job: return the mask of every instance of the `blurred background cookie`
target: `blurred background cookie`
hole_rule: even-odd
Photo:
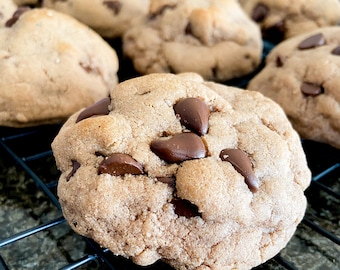
[[[263,38],[276,43],[293,36],[307,32],[315,29],[321,27],[336,25],[340,22],[340,2],[337,0],[307,0],[293,0],[295,1],[287,0],[240,0],[241,5],[249,16],[261,27]]]
[[[108,95],[110,90],[117,84],[118,59],[115,51],[95,32],[70,16],[49,9],[32,9],[20,7],[6,23],[6,27],[0,28],[0,68],[1,72],[0,85],[0,125],[18,127],[60,122],[76,111]]]
[[[131,27],[132,24],[139,20],[141,16],[146,14],[148,10],[150,0],[125,0],[113,1],[91,0],[69,0],[63,1],[47,0],[43,0],[42,6],[45,7],[52,8],[61,12],[69,14],[85,24],[89,26],[105,38],[110,38],[121,37],[124,32]]]
[[[248,89],[258,91],[271,98],[282,106],[296,130],[300,133],[301,137],[307,139],[330,144],[334,147],[340,148],[340,80],[339,76],[340,68],[340,26],[322,28],[285,40],[274,48],[268,56],[266,60],[266,66],[249,82]]]
[[[146,74],[158,72],[168,72],[177,73],[190,71],[198,73],[206,79],[217,81],[224,81],[247,74],[255,70],[261,61],[262,49],[262,41],[259,27],[245,13],[236,0],[209,1],[205,0],[195,1],[185,0],[181,1],[171,0],[164,0],[160,1],[151,1],[149,13],[141,24],[135,25],[126,32],[123,37],[123,54],[132,59],[135,69],[142,74]]]

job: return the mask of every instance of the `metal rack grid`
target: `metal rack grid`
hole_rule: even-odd
[[[3,258],[2,253],[3,248],[14,244],[41,232],[47,231],[59,226],[67,226],[65,220],[62,215],[59,203],[56,195],[57,173],[51,175],[51,169],[41,172],[41,167],[54,167],[52,152],[50,148],[50,144],[60,127],[58,126],[42,126],[44,127],[22,129],[0,128],[1,139],[0,140],[0,146],[3,151],[2,155],[7,154],[10,158],[9,160],[24,171],[35,182],[35,188],[41,190],[48,198],[57,210],[60,215],[34,226],[8,236],[4,238],[0,235],[0,270],[12,269],[7,263],[5,258]],[[305,218],[300,226],[306,226],[334,244],[339,251],[340,239],[334,230],[327,228],[328,226],[320,225],[320,220],[324,211],[332,212],[331,216],[334,222],[334,228],[339,227],[339,216],[340,186],[340,151],[325,145],[309,141],[303,141],[303,145],[306,153],[309,164],[313,174],[313,180],[311,185],[306,192],[309,203]],[[86,252],[80,257],[75,259],[71,259],[63,266],[59,268],[64,270],[75,269],[117,269],[142,269],[125,259],[115,256],[109,251],[100,247],[90,239],[82,238],[86,245]],[[256,269],[298,269],[292,260],[281,254]],[[147,269],[172,269],[164,264],[160,263]],[[326,198],[320,199],[320,193],[326,194]],[[339,258],[335,257],[330,260],[339,260]],[[94,261],[96,266],[93,266]]]

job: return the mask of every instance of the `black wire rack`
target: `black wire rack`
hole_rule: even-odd
[[[6,231],[0,229],[0,270],[27,269],[59,269],[64,270],[79,269],[148,269],[152,270],[161,269],[173,269],[164,263],[159,262],[149,267],[136,266],[129,260],[112,254],[108,249],[102,248],[92,240],[79,236],[71,230],[63,216],[56,193],[56,189],[59,176],[50,146],[61,125],[48,125],[21,129],[0,127],[0,160],[5,168],[12,168],[23,173],[15,174],[9,181],[5,181],[7,176],[0,177],[0,221],[6,222]],[[302,144],[313,176],[312,183],[306,191],[308,206],[305,216],[292,239],[284,250],[279,254],[264,264],[256,267],[257,270],[270,269],[281,270],[286,269],[293,270],[318,269],[327,270],[340,269],[340,150],[327,145],[302,139]],[[17,196],[19,201],[23,195],[31,203],[24,203],[24,211],[28,211],[35,221],[33,223],[24,217],[18,220],[10,216],[15,212],[15,208],[3,209],[4,205],[1,200],[6,196],[10,197]],[[250,74],[248,77],[231,81],[227,84],[243,87],[254,74]],[[47,237],[50,242],[56,242],[57,253],[44,242]],[[29,181],[24,191],[17,187],[17,182]],[[272,47],[265,43],[263,55],[265,57]],[[39,258],[53,263],[51,264],[41,264]],[[31,210],[38,206],[38,210]],[[31,243],[35,243],[35,249]],[[14,193],[12,189],[19,192]],[[63,257],[62,261],[57,259]]]

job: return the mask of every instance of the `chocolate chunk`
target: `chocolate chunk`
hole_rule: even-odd
[[[29,7],[19,7],[13,14],[11,18],[10,19],[6,21],[5,25],[6,27],[10,27],[13,26],[23,13],[27,12],[28,11],[32,9]]]
[[[109,9],[113,10],[114,14],[116,15],[120,12],[122,5],[120,1],[103,1],[103,4],[109,8]]]
[[[206,152],[205,145],[200,137],[194,133],[189,132],[187,133],[181,133],[175,135],[169,139],[162,139],[153,141],[150,146],[151,150],[162,159],[168,162],[172,163],[176,163],[192,159],[204,158],[206,156]]]
[[[78,161],[74,160],[71,160],[72,164],[72,169],[68,176],[66,178],[67,183],[70,179],[76,172],[80,167],[81,165]]]
[[[201,216],[201,215],[198,211],[198,207],[187,200],[176,198],[175,198],[171,200],[171,202],[174,206],[175,213],[179,216],[183,216],[187,218],[189,218],[197,216]]]
[[[269,12],[269,8],[265,5],[261,3],[258,3],[253,10],[251,17],[255,22],[262,22],[268,14]]]
[[[337,46],[337,47],[333,49],[331,53],[334,55],[335,55],[339,56],[340,54],[340,46]]]
[[[285,29],[284,22],[282,21],[280,21],[275,24],[267,28],[263,28],[262,30],[262,34],[264,39],[276,44],[277,43],[281,42],[284,38],[285,34]]]
[[[186,35],[193,35],[191,23],[189,21],[185,28],[185,30],[184,30]]]
[[[174,188],[175,187],[175,183],[176,181],[175,177],[157,177],[157,181],[164,183]]]
[[[317,84],[313,83],[303,82],[300,89],[306,95],[311,96],[315,96],[324,93],[324,91],[323,87]]]
[[[80,122],[80,121],[95,115],[107,115],[109,114],[109,110],[108,106],[110,105],[111,101],[109,97],[105,98],[104,98],[98,101],[92,105],[83,110],[78,116],[76,123]]]
[[[286,57],[284,56],[278,55],[276,59],[276,65],[277,67],[281,67],[283,66],[286,59]]]
[[[242,175],[245,177],[245,181],[248,186],[248,187],[252,192],[256,192],[258,190],[259,186],[259,182],[253,171],[252,165],[250,160],[246,153],[239,149],[223,149],[220,153],[219,157],[220,157],[222,161],[227,161],[231,163],[235,169],[237,171]]]
[[[107,173],[111,175],[118,176],[129,174],[137,175],[142,174],[144,173],[142,165],[139,163],[129,155],[120,153],[114,153],[102,161],[98,168],[99,174]]]
[[[208,123],[210,112],[208,105],[199,98],[187,98],[180,101],[174,106],[174,110],[177,115],[179,115],[181,124],[197,134],[202,135],[206,134],[208,129]]]
[[[318,33],[318,34],[313,35],[303,40],[298,46],[299,49],[301,50],[315,48],[315,47],[324,45],[326,41],[322,33]]]

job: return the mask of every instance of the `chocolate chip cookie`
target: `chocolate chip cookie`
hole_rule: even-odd
[[[117,83],[118,58],[115,51],[96,33],[70,16],[47,9],[30,9],[26,7],[20,7],[6,23],[6,27],[0,27],[0,68],[1,72],[0,89],[0,125],[6,126],[19,127],[61,122],[69,116],[80,109],[87,106],[100,99],[108,96],[109,92]]]
[[[111,91],[110,96],[71,116],[61,129],[51,145],[61,175],[58,184],[58,194],[64,215],[73,229],[80,234],[93,239],[116,254],[129,258],[139,265],[148,265],[162,259],[177,269],[249,269],[273,257],[287,244],[304,214],[306,202],[303,190],[309,185],[311,175],[297,134],[278,105],[258,92],[244,90],[206,81],[196,73],[168,74],[161,73],[146,75],[124,81]]]
[[[241,0],[240,2],[246,12],[254,21],[258,23],[261,28],[263,37],[271,42],[278,43],[285,39],[322,27],[337,25],[340,21],[340,2],[337,0],[311,0],[307,1],[303,0],[293,0],[295,1],[285,0],[276,1],[268,0]]]
[[[89,26],[105,38],[112,38],[121,37],[126,30],[130,28],[132,24],[139,20],[141,16],[145,15],[148,10],[150,0],[130,0],[108,1],[78,0],[44,0],[42,6],[55,9],[59,11],[70,15]]]
[[[334,26],[319,29],[290,39],[283,42],[273,49],[266,59],[266,66],[260,73],[251,80],[247,88],[258,91],[269,97],[281,105],[291,122],[293,126],[303,138],[330,144],[335,147],[340,148],[340,93],[339,89],[340,55],[340,26]]]
[[[125,56],[132,59],[135,69],[142,74],[148,74],[156,72],[170,73],[195,72],[207,79],[220,82],[245,75],[255,70],[261,61],[262,49],[261,35],[258,27],[245,13],[237,2],[232,0],[216,1],[192,1],[188,0],[180,1],[169,0],[159,1],[152,0],[150,4],[150,10],[143,23],[136,25],[127,31],[123,37],[123,51]]]

